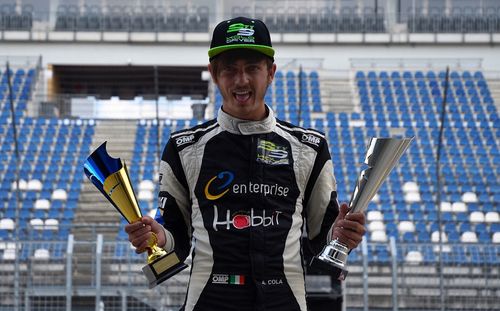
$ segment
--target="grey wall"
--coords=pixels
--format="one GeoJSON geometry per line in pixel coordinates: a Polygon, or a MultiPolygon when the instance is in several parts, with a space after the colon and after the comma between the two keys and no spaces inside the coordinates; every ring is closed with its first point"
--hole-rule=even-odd
{"type": "MultiPolygon", "coordinates": [[[[0,43],[0,56],[10,55],[21,56],[35,56],[42,55],[43,64],[66,64],[81,65],[85,64],[104,65],[120,65],[124,64],[139,65],[206,65],[208,61],[207,51],[209,43],[183,45],[175,44],[140,44],[102,43],[98,44],[86,43],[0,43]]],[[[348,70],[350,66],[350,58],[378,58],[389,59],[410,58],[415,59],[444,58],[448,59],[459,58],[474,58],[483,60],[483,66],[485,70],[500,71],[500,46],[477,45],[348,45],[305,45],[275,44],[277,63],[281,64],[284,59],[307,58],[323,59],[324,67],[329,69],[348,70]]]]}

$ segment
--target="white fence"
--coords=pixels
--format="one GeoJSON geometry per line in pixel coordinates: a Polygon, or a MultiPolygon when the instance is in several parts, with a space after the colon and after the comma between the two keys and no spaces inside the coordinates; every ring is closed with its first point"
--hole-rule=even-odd
{"type": "MultiPolygon", "coordinates": [[[[141,271],[146,259],[132,250],[128,241],[104,240],[102,235],[97,235],[96,241],[80,241],[71,234],[67,241],[18,241],[20,265],[17,283],[15,279],[13,253],[7,250],[14,248],[15,241],[3,241],[0,250],[0,310],[177,310],[184,300],[189,271],[185,270],[163,284],[151,290],[147,288],[146,280],[141,271]]],[[[397,243],[392,238],[389,243],[365,243],[351,253],[348,262],[350,271],[345,284],[344,299],[347,310],[498,310],[500,291],[500,245],[488,244],[444,244],[441,249],[445,251],[440,254],[438,245],[397,243]]],[[[308,289],[316,288],[315,284],[308,284],[308,289]]],[[[312,283],[316,278],[308,278],[312,283]]]]}

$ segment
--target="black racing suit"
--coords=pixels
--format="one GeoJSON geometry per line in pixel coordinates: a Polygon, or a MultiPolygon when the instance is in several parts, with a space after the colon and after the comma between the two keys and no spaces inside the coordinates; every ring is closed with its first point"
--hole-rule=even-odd
{"type": "Polygon", "coordinates": [[[158,219],[164,226],[167,237],[166,250],[174,249],[182,259],[186,258],[192,248],[192,264],[188,290],[184,308],[188,310],[281,310],[285,311],[306,310],[304,271],[302,264],[301,237],[305,220],[308,237],[316,253],[330,240],[332,224],[338,213],[336,186],[328,145],[323,135],[317,131],[300,128],[276,119],[271,109],[267,108],[269,116],[263,121],[245,121],[236,119],[219,110],[218,118],[190,129],[173,133],[163,152],[160,168],[160,211],[158,219]]]}

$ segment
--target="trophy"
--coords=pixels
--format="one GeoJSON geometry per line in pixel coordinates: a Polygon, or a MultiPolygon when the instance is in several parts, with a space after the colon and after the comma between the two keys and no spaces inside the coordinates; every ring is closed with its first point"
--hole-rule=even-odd
{"type": "MultiPolygon", "coordinates": [[[[109,156],[106,150],[106,142],[104,142],[88,157],[84,165],[84,172],[90,180],[104,196],[129,223],[140,220],[142,216],[136,197],[131,184],[128,171],[126,166],[120,159],[113,158],[109,156]]],[[[153,233],[151,237],[148,241],[147,254],[147,264],[142,269],[149,283],[149,289],[154,287],[187,267],[187,265],[180,261],[175,252],[168,253],[157,245],[157,236],[153,233]]]]}
{"type": "MultiPolygon", "coordinates": [[[[368,167],[360,173],[349,203],[349,212],[365,212],[370,202],[382,184],[409,146],[414,137],[409,138],[371,138],[364,162],[368,167]]],[[[313,258],[310,265],[324,271],[328,271],[333,272],[333,276],[340,280],[344,280],[347,274],[346,265],[349,249],[345,244],[336,239],[325,246],[320,254],[313,258]]]]}

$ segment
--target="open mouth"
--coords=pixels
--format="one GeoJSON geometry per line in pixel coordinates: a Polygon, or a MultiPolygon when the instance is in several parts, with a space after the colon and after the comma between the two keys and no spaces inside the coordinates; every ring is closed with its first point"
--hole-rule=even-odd
{"type": "Polygon", "coordinates": [[[233,95],[238,102],[244,102],[248,100],[251,96],[252,93],[249,91],[236,91],[232,93],[234,94],[233,95]]]}

